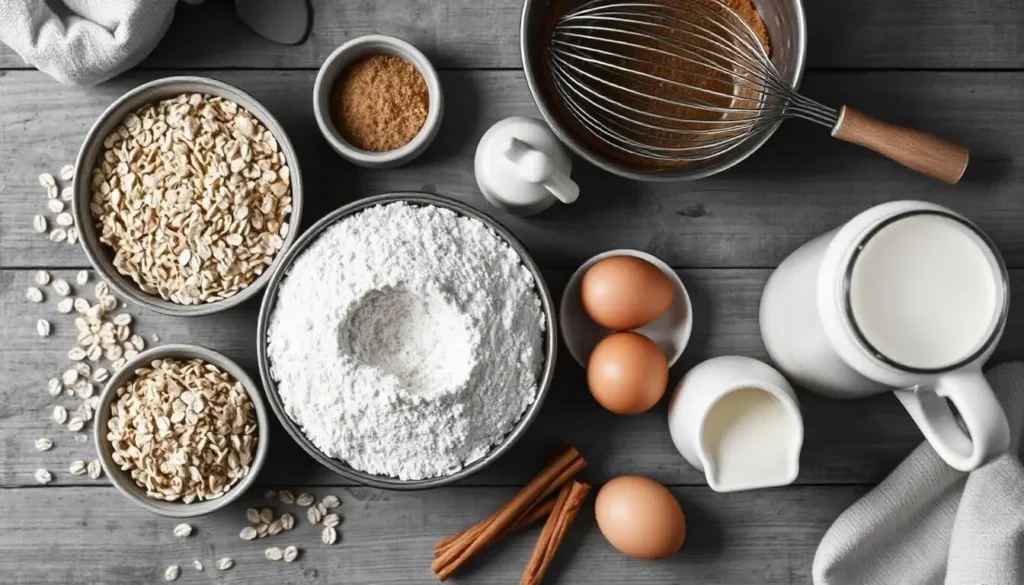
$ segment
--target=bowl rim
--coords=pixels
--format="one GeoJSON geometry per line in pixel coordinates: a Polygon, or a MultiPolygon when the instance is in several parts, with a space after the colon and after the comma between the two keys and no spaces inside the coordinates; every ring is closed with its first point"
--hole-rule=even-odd
{"type": "Polygon", "coordinates": [[[269,452],[270,418],[256,383],[236,362],[218,352],[200,345],[173,343],[157,346],[143,351],[111,375],[100,395],[99,403],[94,414],[92,434],[98,459],[103,470],[118,492],[145,510],[158,515],[175,518],[185,518],[203,516],[225,507],[241,497],[252,486],[265,463],[269,452]],[[188,503],[157,500],[149,498],[112,460],[112,451],[106,436],[111,404],[119,387],[134,377],[136,369],[149,364],[153,360],[166,358],[189,359],[198,359],[216,366],[233,377],[240,383],[253,404],[256,414],[258,429],[257,447],[248,473],[219,498],[188,503]]]}
{"type": "Polygon", "coordinates": [[[412,44],[400,38],[388,35],[370,34],[351,39],[335,49],[326,57],[317,72],[313,92],[313,109],[317,125],[326,140],[337,153],[356,165],[371,166],[402,164],[410,161],[423,152],[436,136],[440,127],[444,106],[443,91],[438,73],[428,58],[412,44]],[[344,139],[333,123],[329,105],[335,74],[328,79],[328,72],[335,64],[368,46],[387,46],[415,67],[423,77],[428,90],[429,100],[427,117],[417,134],[407,143],[393,150],[381,152],[368,151],[357,148],[344,139]]]}
{"type": "Polygon", "coordinates": [[[79,242],[94,270],[122,297],[138,305],[166,315],[191,317],[210,315],[235,307],[258,294],[269,281],[269,274],[284,253],[297,239],[301,220],[303,203],[303,180],[297,153],[284,128],[265,106],[248,93],[230,84],[211,78],[196,76],[170,76],[156,79],[138,86],[126,92],[105,108],[90,128],[76,156],[73,183],[72,211],[79,234],[79,242]],[[290,229],[281,249],[277,251],[271,264],[246,287],[230,297],[222,300],[194,305],[183,305],[146,293],[130,278],[120,274],[107,257],[113,257],[113,251],[99,240],[91,211],[91,178],[95,160],[102,154],[102,142],[110,130],[104,131],[108,125],[117,126],[126,115],[138,107],[126,105],[134,102],[149,103],[182,93],[207,93],[234,101],[259,120],[276,139],[289,167],[292,207],[287,219],[290,229]],[[89,158],[88,151],[98,143],[95,156],[89,158]],[[161,95],[164,90],[168,91],[167,96],[161,95]],[[174,86],[184,86],[179,90],[174,86]]]}
{"type": "Polygon", "coordinates": [[[452,484],[473,475],[493,463],[513,447],[526,432],[538,415],[552,384],[558,350],[558,324],[553,299],[539,268],[521,242],[506,228],[483,212],[453,198],[425,192],[402,191],[374,195],[348,204],[330,213],[308,229],[285,256],[284,261],[275,269],[260,308],[257,330],[257,351],[260,374],[271,408],[287,432],[305,451],[322,465],[347,479],[369,487],[403,491],[421,490],[452,484]],[[372,207],[392,203],[406,203],[414,205],[430,205],[450,210],[483,222],[514,250],[533,277],[546,322],[543,333],[545,344],[545,362],[537,384],[538,388],[534,401],[524,411],[511,430],[482,457],[452,474],[420,480],[404,480],[387,476],[371,474],[354,469],[345,462],[325,455],[309,440],[298,425],[288,415],[278,393],[277,384],[271,375],[267,350],[269,321],[275,307],[279,288],[294,261],[329,227],[342,219],[372,207]]]}
{"type": "MultiPolygon", "coordinates": [[[[759,135],[747,140],[737,156],[727,160],[723,164],[709,165],[685,174],[680,174],[678,169],[668,169],[664,171],[640,172],[592,152],[573,137],[572,133],[565,129],[547,103],[540,85],[540,74],[530,63],[530,52],[528,22],[534,6],[548,0],[524,0],[520,21],[520,55],[524,73],[531,96],[542,117],[559,139],[576,154],[598,168],[624,178],[645,182],[685,182],[694,181],[724,172],[750,157],[764,145],[778,129],[783,120],[778,121],[759,135]]],[[[794,8],[794,23],[797,48],[794,57],[794,66],[791,86],[795,89],[799,88],[806,66],[806,17],[802,0],[787,0],[794,8]]],[[[761,0],[754,0],[755,4],[761,0]]]]}

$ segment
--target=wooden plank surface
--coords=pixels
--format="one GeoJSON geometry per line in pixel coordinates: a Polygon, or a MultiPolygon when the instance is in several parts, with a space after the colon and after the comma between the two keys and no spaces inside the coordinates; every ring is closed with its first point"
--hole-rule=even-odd
{"type": "MultiPolygon", "coordinates": [[[[443,2],[428,0],[314,0],[314,27],[307,43],[293,47],[277,46],[251,32],[235,17],[231,1],[213,0],[199,6],[180,5],[169,32],[152,56],[141,65],[146,68],[317,68],[331,51],[347,40],[363,34],[379,33],[397,35],[417,45],[441,68],[520,68],[519,26],[523,0],[450,0],[443,2]]],[[[811,68],[1022,68],[1024,63],[1021,41],[1024,36],[1024,22],[1015,0],[986,0],[982,2],[963,2],[959,0],[807,0],[805,4],[808,39],[808,63],[811,68]]],[[[12,50],[0,45],[0,68],[24,67],[23,61],[12,50]]]]}
{"type": "MultiPolygon", "coordinates": [[[[42,467],[54,473],[58,485],[95,484],[87,478],[70,476],[66,469],[72,460],[93,458],[93,442],[79,443],[50,419],[53,404],[77,407],[78,398],[52,399],[46,391],[46,379],[60,374],[70,364],[65,355],[75,339],[71,317],[55,314],[52,294],[42,306],[28,303],[23,295],[32,282],[32,271],[0,271],[0,317],[6,325],[0,331],[0,378],[8,382],[0,387],[0,447],[5,454],[0,469],[0,487],[34,485],[33,472],[42,467]],[[35,321],[46,317],[54,325],[50,339],[35,337],[35,321]],[[58,443],[52,452],[38,453],[33,446],[34,438],[46,436],[58,443]]],[[[648,413],[632,417],[615,416],[601,409],[588,393],[583,371],[563,350],[550,397],[526,437],[509,455],[465,483],[476,485],[519,485],[527,481],[552,444],[564,441],[576,445],[591,462],[591,471],[599,481],[624,473],[642,473],[672,485],[701,485],[704,477],[684,462],[670,441],[665,422],[665,401],[648,413]]],[[[922,440],[919,432],[893,397],[883,396],[850,402],[830,400],[802,391],[800,395],[806,432],[799,484],[873,484],[880,480],[922,440]]],[[[757,306],[768,270],[685,270],[679,272],[694,299],[696,322],[690,345],[670,379],[671,386],[695,363],[716,355],[737,354],[767,359],[757,328],[757,306]]],[[[200,343],[224,352],[258,378],[255,354],[256,302],[204,319],[171,318],[132,308],[135,330],[149,341],[155,332],[161,342],[200,343]]],[[[263,477],[271,483],[286,477],[300,485],[338,485],[347,483],[306,456],[275,422],[270,459],[263,477]]],[[[1024,354],[1024,337],[1007,334],[994,361],[1024,354]]],[[[554,270],[544,273],[557,296],[570,273],[554,270]]],[[[1013,296],[1024,297],[1024,270],[1012,271],[1013,296]]],[[[1024,311],[1012,310],[1008,331],[1024,331],[1024,311]]],[[[53,275],[72,280],[73,273],[61,270],[53,275]]]]}
{"type": "MultiPolygon", "coordinates": [[[[643,248],[677,267],[772,267],[803,242],[838,225],[869,206],[896,198],[915,198],[936,202],[968,214],[995,240],[1010,266],[1024,267],[1024,239],[1019,238],[1024,209],[1018,186],[1024,181],[1024,169],[1016,155],[1024,135],[1024,74],[1003,72],[819,73],[809,75],[804,88],[834,104],[849,103],[880,117],[932,131],[973,147],[972,163],[962,184],[952,187],[924,178],[866,151],[830,139],[824,129],[793,120],[748,161],[719,176],[692,183],[642,183],[618,179],[579,160],[574,176],[582,186],[580,201],[525,220],[496,212],[495,216],[520,237],[543,267],[574,267],[596,253],[619,247],[643,248]]],[[[323,140],[312,116],[313,71],[217,71],[208,73],[254,94],[278,117],[295,142],[306,181],[306,224],[344,203],[388,190],[426,190],[451,195],[493,212],[476,188],[472,159],[477,140],[492,123],[508,115],[537,113],[520,71],[447,72],[442,75],[448,111],[437,141],[423,157],[407,167],[381,172],[358,170],[338,157],[323,140]]],[[[84,266],[84,254],[69,247],[66,254],[53,254],[50,243],[31,230],[31,216],[44,210],[45,199],[36,179],[39,171],[55,171],[74,158],[84,134],[105,106],[129,88],[163,74],[155,72],[133,74],[92,90],[60,87],[38,72],[10,72],[0,79],[0,160],[18,162],[0,167],[0,195],[6,203],[0,218],[0,266],[84,266]]]]}
{"type": "MultiPolygon", "coordinates": [[[[325,547],[299,507],[271,504],[278,515],[288,510],[299,517],[294,530],[260,541],[242,542],[237,534],[246,524],[245,507],[267,505],[261,494],[251,492],[240,502],[210,516],[192,520],[194,535],[182,540],[171,535],[178,520],[156,517],[128,503],[112,488],[0,489],[0,516],[5,519],[0,536],[0,573],[8,585],[65,585],[73,583],[96,585],[132,585],[163,582],[163,572],[169,564],[181,565],[180,583],[282,583],[311,585],[436,583],[428,568],[435,541],[482,518],[513,493],[512,489],[449,488],[406,494],[361,488],[329,490],[342,499],[341,543],[325,547]],[[263,557],[265,547],[295,545],[304,551],[296,563],[272,562],[263,557]],[[214,560],[226,556],[236,561],[234,569],[218,573],[214,560]],[[199,574],[192,566],[194,558],[203,561],[206,570],[199,574]]],[[[810,582],[810,569],[816,545],[834,517],[864,492],[862,487],[808,487],[735,494],[715,494],[705,487],[674,489],[688,517],[687,540],[682,551],[670,560],[656,563],[623,558],[604,540],[594,524],[591,499],[574,524],[549,573],[548,583],[591,585],[694,583],[742,585],[778,585],[810,582]]],[[[454,582],[461,584],[517,583],[538,534],[537,527],[503,541],[458,574],[454,582]]],[[[329,492],[317,489],[317,497],[329,492]]]]}

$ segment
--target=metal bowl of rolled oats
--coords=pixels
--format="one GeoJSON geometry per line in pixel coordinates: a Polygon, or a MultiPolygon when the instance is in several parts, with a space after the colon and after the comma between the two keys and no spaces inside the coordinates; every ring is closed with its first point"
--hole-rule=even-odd
{"type": "Polygon", "coordinates": [[[73,213],[83,248],[92,264],[121,296],[162,313],[181,316],[206,315],[236,306],[259,292],[267,282],[279,256],[295,241],[302,204],[302,180],[294,148],[278,121],[253,97],[221,81],[198,77],[168,77],[144,84],[124,94],[103,112],[86,137],[75,163],[73,213]]]}
{"type": "Polygon", "coordinates": [[[266,458],[269,436],[269,415],[256,384],[237,364],[217,352],[195,345],[168,344],[151,349],[140,354],[111,376],[101,395],[95,413],[94,438],[101,466],[116,488],[129,499],[150,512],[169,517],[192,517],[205,515],[224,507],[240,497],[253,483],[266,458]]]}

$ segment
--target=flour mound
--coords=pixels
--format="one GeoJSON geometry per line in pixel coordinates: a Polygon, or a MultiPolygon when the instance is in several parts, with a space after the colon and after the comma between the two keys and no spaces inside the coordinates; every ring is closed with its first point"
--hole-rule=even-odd
{"type": "Polygon", "coordinates": [[[366,473],[415,480],[448,475],[481,458],[509,432],[535,398],[544,359],[543,332],[546,326],[534,280],[516,252],[482,222],[438,207],[396,203],[371,207],[330,226],[294,263],[280,287],[268,331],[268,354],[272,373],[287,414],[320,451],[366,473]]]}

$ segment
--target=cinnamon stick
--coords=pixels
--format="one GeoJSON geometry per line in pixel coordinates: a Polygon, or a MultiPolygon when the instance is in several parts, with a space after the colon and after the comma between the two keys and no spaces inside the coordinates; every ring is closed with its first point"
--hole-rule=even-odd
{"type": "Polygon", "coordinates": [[[430,567],[440,581],[444,581],[474,555],[508,533],[518,522],[521,518],[528,518],[534,508],[539,506],[550,493],[557,489],[557,481],[567,481],[579,471],[585,463],[577,450],[570,447],[567,451],[558,457],[535,477],[521,490],[487,519],[456,536],[451,540],[441,541],[444,546],[438,545],[438,553],[430,567]],[[575,470],[570,476],[569,470],[575,470]]]}
{"type": "MultiPolygon", "coordinates": [[[[543,518],[547,517],[553,509],[556,502],[556,498],[550,498],[539,505],[530,510],[528,514],[521,517],[511,526],[506,530],[505,534],[500,535],[499,539],[513,532],[527,528],[543,518]]],[[[463,532],[451,535],[440,541],[435,548],[435,558],[439,556],[460,536],[465,533],[463,532]]],[[[490,517],[472,528],[476,528],[491,519],[490,517]]]]}
{"type": "Polygon", "coordinates": [[[520,585],[539,585],[550,565],[558,549],[564,540],[570,526],[575,519],[591,488],[588,484],[574,481],[562,488],[554,507],[546,522],[521,579],[520,585]]]}

